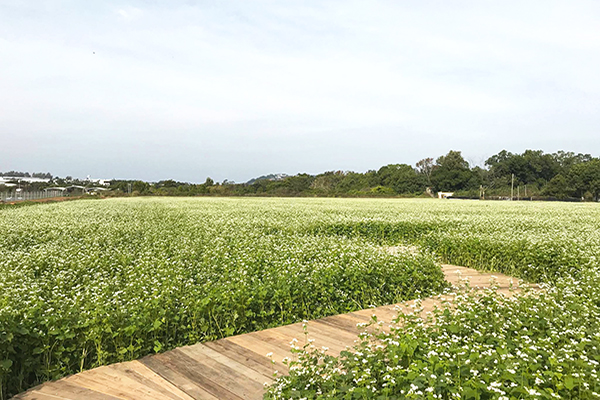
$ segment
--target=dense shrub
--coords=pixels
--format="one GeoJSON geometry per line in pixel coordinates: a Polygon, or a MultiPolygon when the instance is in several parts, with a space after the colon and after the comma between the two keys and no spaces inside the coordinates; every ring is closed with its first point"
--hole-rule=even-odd
{"type": "MultiPolygon", "coordinates": [[[[500,271],[536,282],[548,282],[565,289],[565,279],[591,279],[587,272],[596,269],[600,255],[600,209],[597,204],[462,202],[429,200],[136,198],[51,204],[0,210],[0,381],[6,396],[40,382],[106,363],[127,360],[178,346],[288,323],[431,294],[444,288],[443,276],[433,257],[467,266],[500,271]],[[417,244],[422,254],[387,254],[381,247],[403,243],[417,244]]],[[[588,308],[600,302],[594,291],[579,293],[570,289],[570,303],[557,303],[557,312],[578,303],[588,308]]],[[[495,308],[480,308],[474,321],[486,319],[495,308]]],[[[597,323],[598,314],[582,312],[592,326],[597,323]]],[[[514,316],[536,322],[533,313],[514,316]]],[[[548,297],[547,307],[558,298],[548,297]]],[[[597,340],[584,332],[586,340],[597,340]]],[[[584,325],[584,319],[571,321],[584,325]]]]}
{"type": "Polygon", "coordinates": [[[346,237],[360,237],[375,243],[395,244],[401,242],[414,244],[437,255],[441,261],[463,266],[496,271],[535,282],[550,282],[560,276],[576,274],[589,267],[597,265],[600,258],[600,231],[597,226],[600,219],[600,207],[596,204],[575,204],[526,202],[520,203],[469,201],[381,200],[378,206],[375,202],[353,201],[357,208],[350,209],[348,199],[345,207],[329,210],[306,230],[319,235],[338,235],[346,237]]]}
{"type": "Polygon", "coordinates": [[[431,256],[390,255],[362,238],[307,235],[302,228],[312,220],[311,208],[302,202],[270,200],[202,199],[152,199],[136,198],[43,205],[0,210],[0,381],[6,394],[13,394],[37,383],[99,365],[132,359],[178,346],[359,309],[375,304],[387,304],[439,291],[444,285],[443,275],[431,256]]]}
{"type": "Polygon", "coordinates": [[[380,210],[330,213],[328,220],[320,221],[319,232],[363,237],[376,242],[392,243],[396,240],[405,240],[436,253],[444,261],[475,268],[499,271],[535,282],[546,282],[543,291],[519,294],[509,299],[492,290],[485,293],[466,291],[426,320],[412,315],[400,315],[391,333],[363,334],[361,344],[335,358],[309,345],[295,353],[297,358],[290,363],[289,376],[282,377],[268,390],[267,399],[422,399],[600,399],[599,367],[600,359],[600,233],[600,207],[596,204],[585,205],[537,203],[427,202],[397,202],[395,207],[383,202],[380,210]],[[383,235],[379,229],[364,229],[365,225],[374,227],[373,220],[386,227],[383,235]],[[440,229],[421,229],[437,222],[440,229]]]}
{"type": "Polygon", "coordinates": [[[295,352],[298,358],[289,362],[290,374],[280,378],[265,397],[269,399],[509,399],[596,399],[600,397],[599,363],[600,357],[600,270],[592,269],[582,273],[580,279],[562,278],[542,292],[524,292],[509,298],[494,291],[476,292],[466,289],[458,295],[451,305],[445,304],[424,320],[418,311],[409,315],[402,314],[393,322],[391,332],[363,333],[359,345],[335,358],[316,348],[318,341],[295,352]]]}

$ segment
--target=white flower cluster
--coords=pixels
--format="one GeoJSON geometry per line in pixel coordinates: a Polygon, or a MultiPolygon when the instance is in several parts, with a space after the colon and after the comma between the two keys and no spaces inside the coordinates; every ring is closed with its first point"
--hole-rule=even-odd
{"type": "Polygon", "coordinates": [[[329,224],[331,213],[344,209],[346,202],[297,199],[131,198],[123,199],[77,201],[0,210],[0,398],[46,379],[52,379],[90,367],[139,357],[178,346],[359,309],[415,297],[415,292],[432,293],[444,286],[443,278],[431,255],[387,254],[364,238],[350,238],[337,235],[317,235],[310,231],[315,223],[329,224]],[[414,276],[410,286],[401,284],[414,276]]]}
{"type": "MultiPolygon", "coordinates": [[[[327,359],[310,352],[299,355],[288,376],[281,377],[270,389],[267,398],[275,399],[302,397],[323,399],[346,398],[376,399],[380,398],[449,399],[480,398],[499,399],[598,398],[600,383],[598,366],[600,362],[600,233],[600,209],[596,204],[500,203],[468,202],[428,202],[406,201],[389,207],[386,219],[372,215],[370,220],[388,221],[391,226],[405,224],[424,231],[414,238],[423,248],[434,251],[445,260],[465,265],[494,269],[538,282],[546,282],[541,291],[527,291],[508,297],[493,290],[476,292],[465,289],[442,309],[435,311],[433,321],[422,320],[417,312],[401,316],[390,333],[361,334],[361,344],[347,354],[327,359]],[[303,390],[303,380],[311,380],[310,390],[303,390]],[[319,379],[324,373],[328,376],[327,382],[319,379]],[[344,374],[331,374],[334,368],[344,374]]],[[[354,223],[346,216],[337,218],[348,226],[358,226],[361,211],[355,211],[354,223]]]]}

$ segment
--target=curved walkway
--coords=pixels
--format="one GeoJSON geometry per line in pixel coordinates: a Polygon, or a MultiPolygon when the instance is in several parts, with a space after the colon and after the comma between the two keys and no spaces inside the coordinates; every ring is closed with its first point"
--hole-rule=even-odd
{"type": "MultiPolygon", "coordinates": [[[[274,370],[287,371],[287,367],[281,363],[282,359],[290,356],[290,342],[295,338],[304,341],[302,322],[290,325],[226,338],[220,340],[183,347],[137,360],[96,368],[52,382],[47,382],[17,396],[13,399],[65,400],[165,399],[179,400],[202,399],[261,399],[264,392],[264,384],[273,382],[274,370]],[[275,365],[267,356],[271,352],[275,365]]],[[[370,321],[374,313],[379,320],[390,321],[397,313],[396,304],[328,317],[308,322],[309,337],[315,340],[315,345],[328,347],[332,354],[338,354],[348,346],[352,346],[359,332],[356,324],[370,321]]],[[[448,265],[442,265],[446,280],[452,284],[458,284],[461,278],[468,278],[472,287],[489,288],[491,277],[495,276],[502,292],[508,293],[511,278],[501,274],[483,273],[472,269],[448,265]]],[[[424,312],[431,311],[440,300],[433,298],[423,300],[424,312]]],[[[405,309],[411,302],[399,305],[405,309]]]]}

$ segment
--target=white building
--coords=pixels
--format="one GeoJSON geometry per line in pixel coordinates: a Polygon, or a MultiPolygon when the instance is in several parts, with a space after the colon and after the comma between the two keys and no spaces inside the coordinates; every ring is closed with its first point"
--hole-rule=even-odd
{"type": "Polygon", "coordinates": [[[85,180],[87,182],[88,182],[103,186],[110,186],[110,184],[112,180],[110,179],[93,179],[88,175],[85,180]]]}
{"type": "Polygon", "coordinates": [[[449,198],[453,196],[454,192],[438,192],[438,198],[441,199],[445,199],[449,198]]]}
{"type": "Polygon", "coordinates": [[[46,178],[24,177],[4,176],[0,176],[0,185],[6,185],[7,183],[14,182],[35,183],[46,183],[50,182],[50,179],[46,178]]]}

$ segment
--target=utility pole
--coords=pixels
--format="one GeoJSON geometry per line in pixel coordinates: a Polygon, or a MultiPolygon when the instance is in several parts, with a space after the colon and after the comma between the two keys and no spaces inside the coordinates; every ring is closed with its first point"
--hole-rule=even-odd
{"type": "Polygon", "coordinates": [[[512,174],[511,183],[511,201],[513,200],[514,196],[514,173],[512,174]]]}

